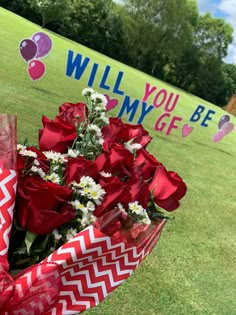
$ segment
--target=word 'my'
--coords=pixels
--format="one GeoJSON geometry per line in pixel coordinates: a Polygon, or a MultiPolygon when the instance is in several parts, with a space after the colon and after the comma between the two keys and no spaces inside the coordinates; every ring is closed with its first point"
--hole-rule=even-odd
{"type": "Polygon", "coordinates": [[[163,107],[165,112],[160,116],[158,118],[153,128],[157,131],[164,132],[168,135],[170,135],[172,129],[176,129],[179,127],[174,123],[181,120],[182,122],[182,118],[177,116],[171,116],[171,113],[175,108],[179,99],[179,95],[174,95],[174,93],[168,93],[168,91],[164,89],[157,90],[155,86],[151,87],[149,83],[146,83],[145,88],[144,97],[143,95],[142,101],[136,99],[131,103],[129,96],[125,96],[124,100],[119,113],[117,117],[122,117],[123,113],[129,114],[129,121],[133,121],[140,104],[140,116],[137,121],[138,124],[141,124],[148,113],[150,113],[153,109],[163,107]],[[151,105],[147,105],[147,101],[152,94],[154,98],[151,105]]]}
{"type": "MultiPolygon", "coordinates": [[[[68,53],[66,72],[66,75],[70,77],[72,76],[75,71],[74,77],[76,80],[80,80],[83,75],[88,67],[89,62],[90,64],[90,58],[86,56],[83,60],[83,56],[81,54],[77,53],[75,57],[73,51],[69,50],[68,53]]],[[[106,65],[102,75],[101,78],[99,85],[99,88],[104,89],[108,91],[111,89],[111,86],[107,83],[109,76],[111,68],[109,65],[106,65]]],[[[116,78],[115,83],[112,79],[112,82],[114,82],[114,86],[112,92],[120,95],[124,95],[124,91],[120,90],[120,86],[124,73],[121,71],[119,71],[116,78]]],[[[97,63],[93,63],[88,78],[87,86],[92,87],[94,84],[95,78],[97,77],[97,73],[99,66],[97,63]]]]}

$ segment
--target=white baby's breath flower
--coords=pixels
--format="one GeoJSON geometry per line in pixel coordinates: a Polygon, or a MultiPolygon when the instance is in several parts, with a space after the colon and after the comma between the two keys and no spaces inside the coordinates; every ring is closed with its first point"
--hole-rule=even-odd
{"type": "Polygon", "coordinates": [[[90,96],[94,93],[96,92],[91,88],[87,87],[89,88],[84,88],[82,91],[82,95],[85,96],[90,96]]]}
{"type": "Polygon", "coordinates": [[[25,156],[36,158],[37,158],[37,154],[34,152],[30,150],[24,149],[26,150],[20,150],[19,153],[20,155],[25,156]]]}
{"type": "Polygon", "coordinates": [[[102,146],[104,143],[104,139],[102,137],[96,140],[96,142],[97,144],[102,146]]]}
{"type": "Polygon", "coordinates": [[[52,231],[53,237],[54,235],[55,240],[60,240],[62,237],[61,233],[60,235],[57,229],[56,229],[52,231]]]}
{"type": "Polygon", "coordinates": [[[94,131],[96,133],[97,137],[102,137],[102,133],[100,128],[96,125],[95,124],[91,124],[87,126],[87,129],[90,130],[94,131]]]}
{"type": "Polygon", "coordinates": [[[67,232],[66,237],[67,241],[71,240],[77,233],[77,230],[72,228],[70,228],[67,232]]]}
{"type": "Polygon", "coordinates": [[[137,143],[134,143],[126,142],[125,141],[124,146],[129,152],[134,153],[135,151],[140,149],[141,148],[142,148],[141,144],[137,143]]]}
{"type": "Polygon", "coordinates": [[[88,200],[86,207],[90,212],[93,212],[95,210],[95,206],[93,202],[89,201],[88,200]]]}
{"type": "Polygon", "coordinates": [[[81,221],[82,228],[83,227],[89,226],[88,225],[93,223],[96,219],[96,217],[94,215],[90,214],[86,215],[84,215],[81,221]]]}
{"type": "Polygon", "coordinates": [[[50,175],[47,175],[43,178],[47,181],[50,181],[57,184],[60,184],[60,180],[61,182],[59,175],[55,173],[51,173],[50,175]]]}
{"type": "Polygon", "coordinates": [[[105,108],[107,104],[107,100],[105,96],[102,94],[96,92],[91,95],[91,100],[94,101],[95,104],[103,108],[105,108]]]}

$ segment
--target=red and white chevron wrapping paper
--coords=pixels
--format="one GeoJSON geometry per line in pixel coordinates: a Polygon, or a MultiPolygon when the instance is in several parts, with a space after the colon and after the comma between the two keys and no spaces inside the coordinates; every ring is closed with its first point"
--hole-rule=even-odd
{"type": "Polygon", "coordinates": [[[16,172],[14,170],[2,169],[0,167],[0,265],[3,269],[8,270],[8,264],[7,257],[9,245],[9,238],[12,224],[16,190],[17,178],[16,172]]]}
{"type": "Polygon", "coordinates": [[[82,312],[97,305],[112,291],[130,276],[137,267],[149,253],[160,236],[165,221],[163,221],[155,227],[148,240],[144,248],[132,247],[123,242],[118,242],[113,240],[92,226],[90,226],[81,232],[70,241],[65,244],[46,259],[45,262],[54,262],[60,264],[62,267],[61,273],[62,285],[59,296],[59,299],[56,305],[51,311],[46,313],[46,315],[55,315],[74,314],[82,312]]]}

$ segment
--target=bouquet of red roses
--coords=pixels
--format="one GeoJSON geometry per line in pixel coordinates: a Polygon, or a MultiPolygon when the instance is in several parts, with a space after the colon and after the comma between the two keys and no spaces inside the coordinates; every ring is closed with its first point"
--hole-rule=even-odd
{"type": "MultiPolygon", "coordinates": [[[[146,150],[151,138],[147,131],[140,125],[125,124],[118,118],[106,118],[106,97],[88,88],[82,91],[87,103],[66,103],[60,106],[58,115],[52,120],[44,116],[42,120],[44,129],[39,130],[39,146],[17,145],[17,166],[18,181],[15,208],[13,217],[13,206],[4,206],[0,211],[1,218],[9,214],[8,225],[4,227],[0,240],[5,246],[4,254],[0,263],[0,306],[1,314],[76,314],[96,305],[127,278],[154,247],[159,237],[169,212],[179,208],[179,201],[186,194],[186,186],[177,173],[169,171],[146,150]],[[10,244],[2,241],[9,236],[11,230],[10,244]],[[13,273],[17,274],[12,278],[13,273]]],[[[2,179],[0,189],[6,190],[2,179]]]]}

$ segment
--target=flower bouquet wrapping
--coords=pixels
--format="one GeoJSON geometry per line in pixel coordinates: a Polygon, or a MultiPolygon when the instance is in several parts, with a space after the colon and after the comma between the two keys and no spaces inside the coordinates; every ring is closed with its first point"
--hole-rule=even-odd
{"type": "Polygon", "coordinates": [[[16,145],[15,132],[10,136],[12,145],[10,151],[7,147],[0,151],[10,154],[7,160],[15,163],[6,165],[3,158],[1,162],[1,175],[6,172],[0,183],[0,217],[1,221],[0,240],[0,313],[6,315],[16,314],[20,315],[29,314],[75,314],[97,305],[113,290],[129,277],[142,261],[152,250],[159,238],[170,212],[179,207],[179,201],[186,193],[186,185],[177,173],[169,171],[146,150],[151,138],[147,131],[140,125],[125,124],[118,118],[106,118],[106,98],[87,87],[82,93],[86,99],[85,103],[66,103],[60,106],[58,115],[52,120],[44,116],[42,120],[43,127],[39,132],[39,143],[37,147],[25,144],[16,145]],[[16,198],[15,199],[16,177],[15,168],[18,174],[16,198]],[[7,182],[11,183],[6,190],[7,182]],[[15,157],[17,151],[17,163],[15,157]]]}

